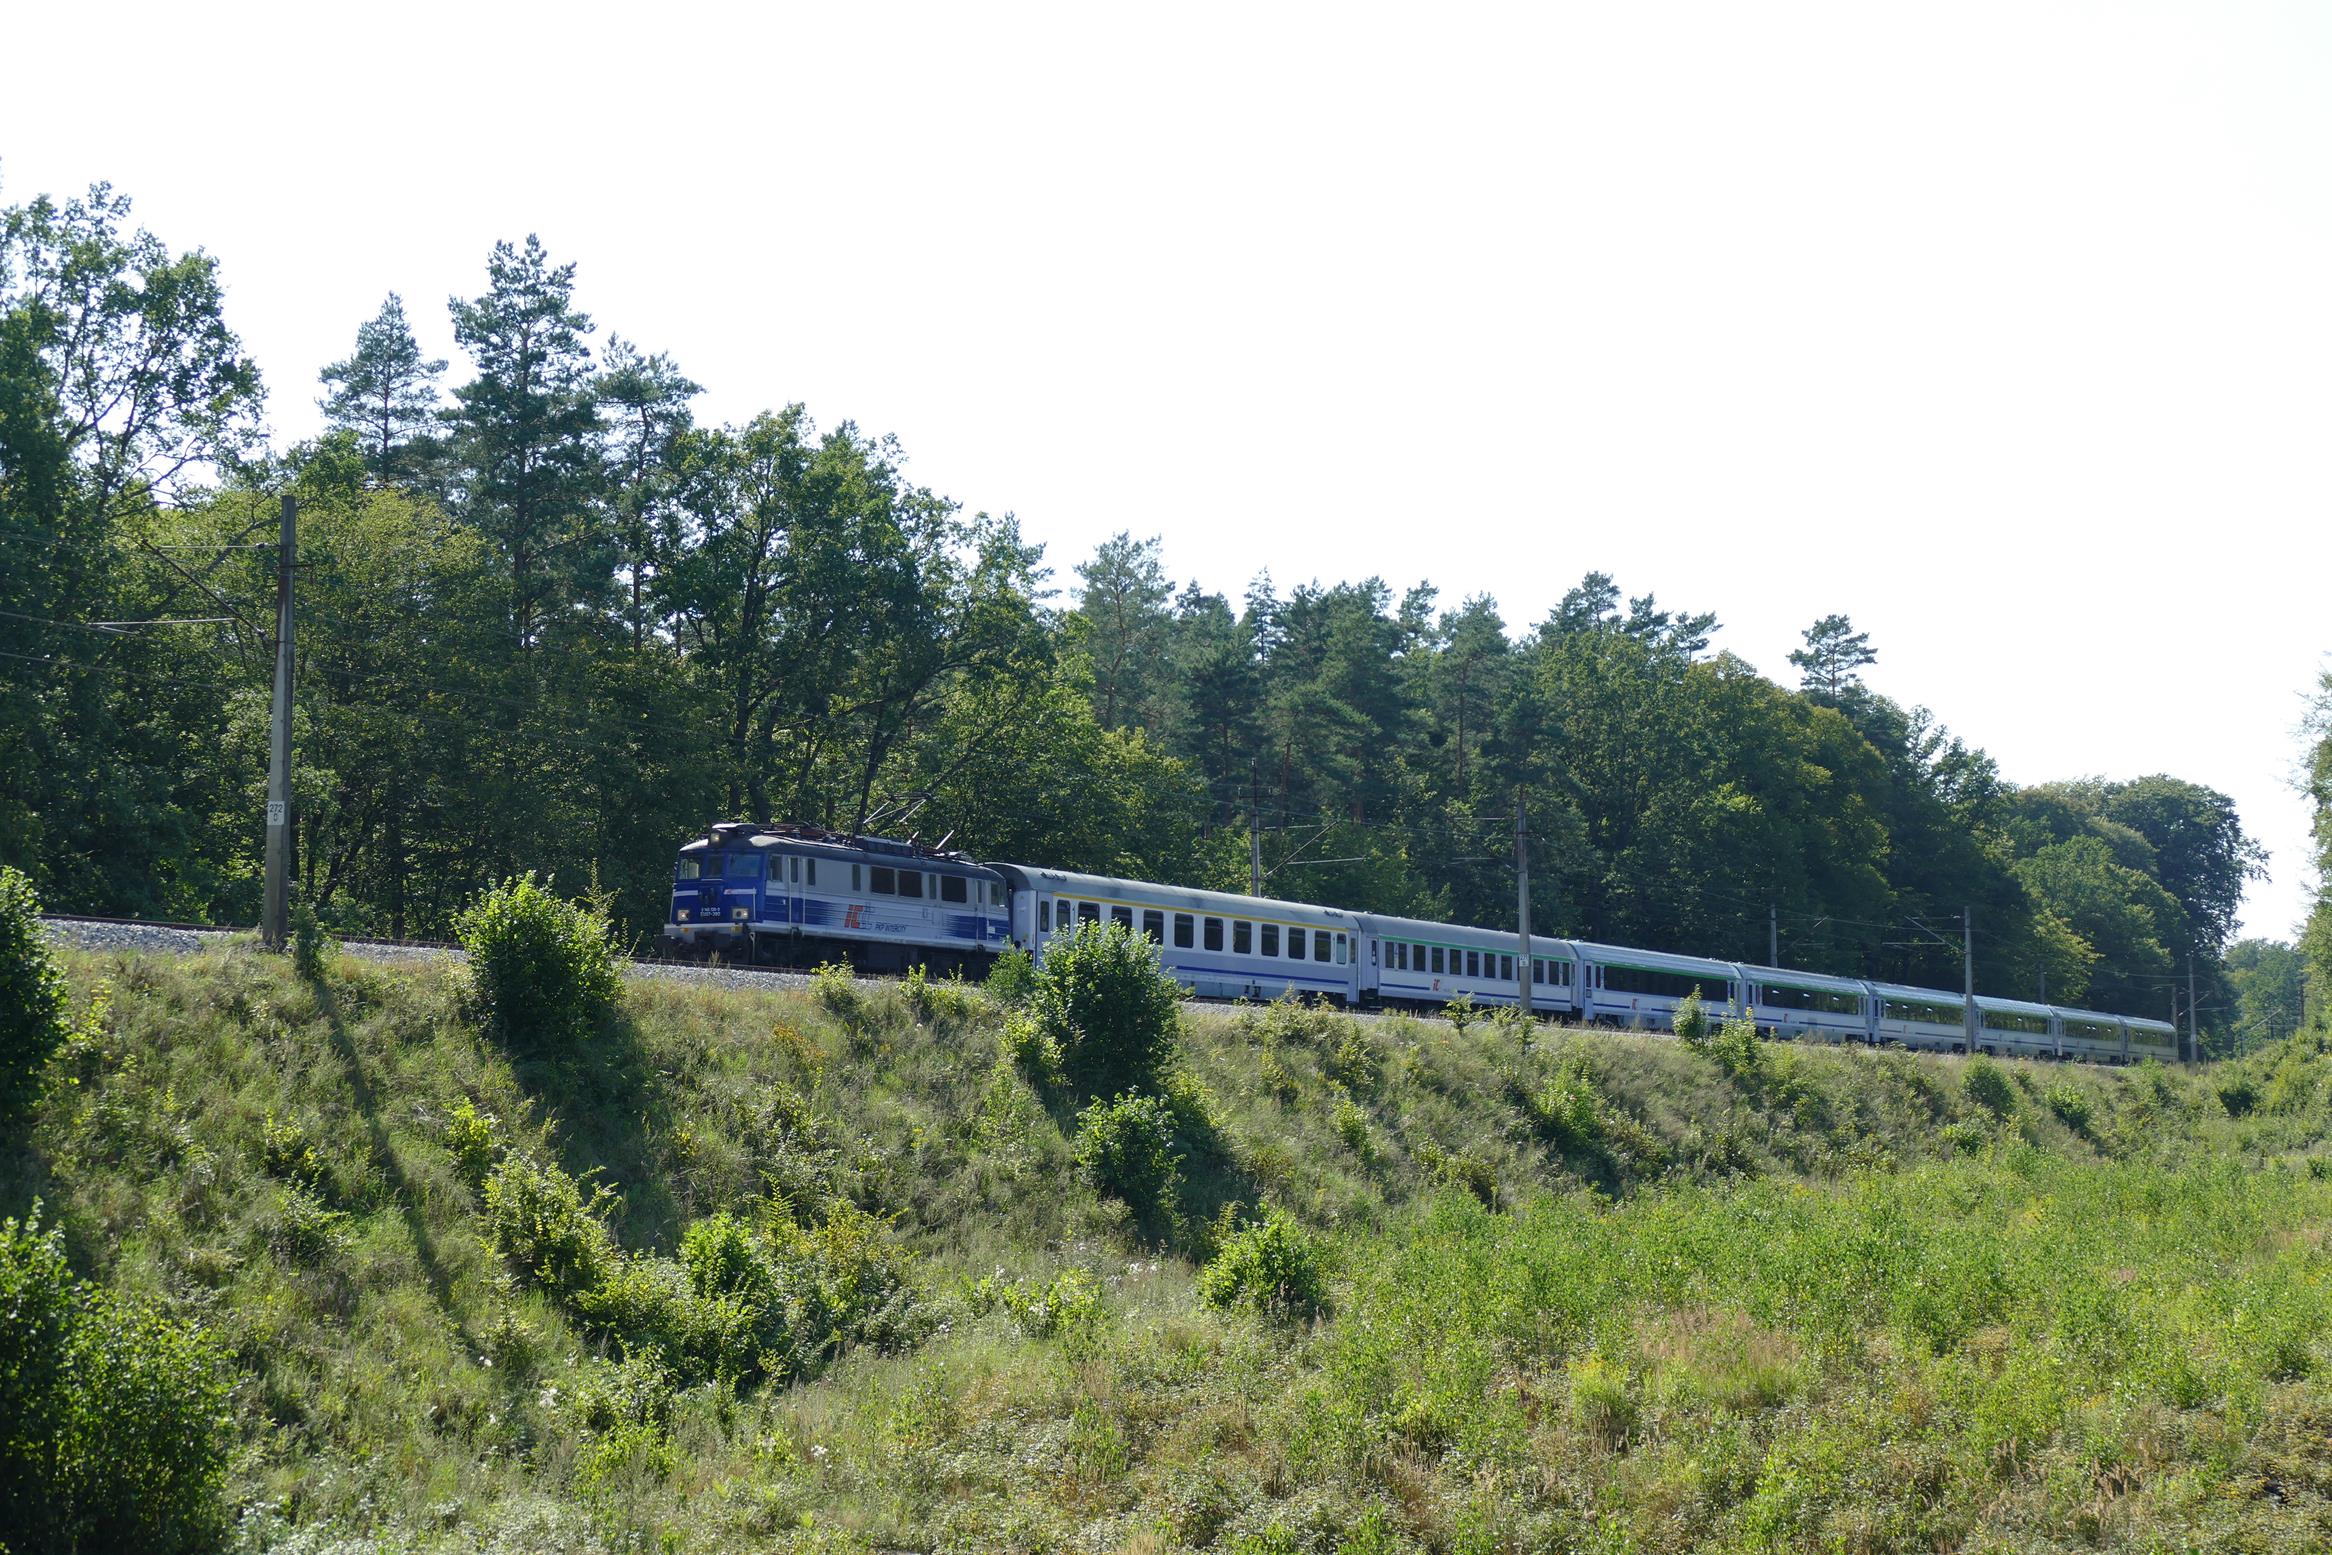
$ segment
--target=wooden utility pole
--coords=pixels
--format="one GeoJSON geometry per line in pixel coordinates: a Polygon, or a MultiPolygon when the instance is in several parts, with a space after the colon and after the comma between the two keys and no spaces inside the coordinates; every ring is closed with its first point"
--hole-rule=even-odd
{"type": "Polygon", "coordinates": [[[2190,952],[2187,959],[2187,1061],[2191,1063],[2200,1061],[2193,960],[2190,952]]]}
{"type": "Polygon", "coordinates": [[[1525,790],[1518,786],[1515,801],[1515,840],[1518,907],[1518,1007],[1525,1017],[1533,1015],[1533,969],[1527,826],[1525,810],[1525,790]]]}
{"type": "Polygon", "coordinates": [[[270,762],[265,819],[265,885],[262,937],[268,949],[282,950],[289,938],[289,897],[292,842],[290,792],[293,652],[293,576],[297,498],[288,492],[282,497],[279,549],[276,654],[271,720],[270,762]]]}
{"type": "Polygon", "coordinates": [[[1250,786],[1250,842],[1251,896],[1261,897],[1263,890],[1263,873],[1260,840],[1260,805],[1258,767],[1257,762],[1251,757],[1250,786]]]}
{"type": "Polygon", "coordinates": [[[1779,968],[1778,945],[1778,907],[1769,903],[1769,953],[1768,966],[1779,968]]]}
{"type": "Polygon", "coordinates": [[[1966,1050],[1971,1056],[1977,1052],[1978,1014],[1975,1002],[1975,988],[1972,931],[1972,908],[1963,908],[1963,962],[1965,1009],[1964,1013],[1966,1050]]]}

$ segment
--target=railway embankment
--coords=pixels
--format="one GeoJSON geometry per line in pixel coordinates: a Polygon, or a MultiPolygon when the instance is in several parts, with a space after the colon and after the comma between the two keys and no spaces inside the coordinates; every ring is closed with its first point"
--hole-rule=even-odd
{"type": "Polygon", "coordinates": [[[2332,1062],[2307,1038],[2230,1066],[2116,1071],[1759,1043],[1737,1031],[1704,1041],[1273,1008],[1183,1007],[1158,1095],[1088,1108],[1012,1003],[954,984],[810,978],[798,986],[629,977],[608,1019],[549,1045],[496,1036],[454,958],[268,957],[246,941],[99,940],[62,948],[75,1028],[0,1157],[7,1213],[35,1202],[77,1274],[206,1334],[227,1386],[223,1499],[243,1549],[1028,1548],[1284,1550],[2318,1548],[2332,1522],[2332,1252],[2332,1062]]]}

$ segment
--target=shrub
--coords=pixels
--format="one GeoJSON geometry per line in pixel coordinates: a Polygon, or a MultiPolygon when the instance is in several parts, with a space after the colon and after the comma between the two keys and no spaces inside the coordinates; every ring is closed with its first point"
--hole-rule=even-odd
{"type": "Polygon", "coordinates": [[[2076,1133],[2086,1134],[2092,1121],[2092,1105],[2087,1094],[2069,1082],[2060,1080],[2049,1083],[2042,1094],[2044,1102],[2051,1112],[2076,1133]]]}
{"type": "Polygon", "coordinates": [[[1034,991],[1036,976],[1035,964],[1026,949],[1014,946],[998,955],[984,982],[985,991],[1000,1005],[1015,1009],[1025,1004],[1034,991]]]}
{"type": "Polygon", "coordinates": [[[1089,1272],[1075,1267],[1063,1271],[1047,1284],[1025,1285],[995,1277],[983,1277],[970,1288],[967,1300],[974,1313],[981,1315],[1001,1309],[1026,1336],[1040,1339],[1062,1334],[1086,1335],[1099,1326],[1105,1313],[1102,1288],[1089,1272]]]}
{"type": "Polygon", "coordinates": [[[1545,1084],[1533,1091],[1519,1074],[1510,1073],[1505,1081],[1508,1094],[1535,1135],[1562,1152],[1590,1152],[1601,1146],[1604,1137],[1603,1102],[1584,1061],[1575,1056],[1565,1058],[1545,1084]]]}
{"type": "Polygon", "coordinates": [[[1725,1020],[1705,1049],[1726,1073],[1738,1080],[1753,1084],[1764,1076],[1766,1049],[1753,1021],[1743,1017],[1725,1020]]]}
{"type": "Polygon", "coordinates": [[[1178,1053],[1180,989],[1161,969],[1156,944],[1123,924],[1086,922],[1071,936],[1051,942],[1028,1006],[1038,1026],[1059,1050],[1063,1076],[1081,1096],[1099,1098],[1133,1091],[1158,1092],[1178,1053]]]}
{"type": "Polygon", "coordinates": [[[977,1009],[977,999],[972,986],[958,975],[952,974],[944,979],[932,980],[922,965],[910,968],[902,986],[902,996],[918,1024],[940,1027],[960,1026],[974,1015],[977,1009]]]}
{"type": "Polygon", "coordinates": [[[1462,1036],[1479,1013],[1472,995],[1469,991],[1461,994],[1445,1006],[1443,1014],[1457,1033],[1462,1036]]]}
{"type": "Polygon", "coordinates": [[[1061,1081],[1061,1055],[1056,1044],[1035,1019],[1024,1012],[1017,1011],[1006,1018],[1000,1040],[1003,1056],[1018,1073],[1041,1090],[1050,1090],[1061,1081]]]}
{"type": "Polygon", "coordinates": [[[314,910],[305,901],[295,905],[292,911],[292,949],[295,971],[304,980],[312,982],[322,979],[330,969],[338,950],[338,944],[326,934],[314,910]]]}
{"type": "Polygon", "coordinates": [[[537,883],[531,872],[495,886],[456,918],[456,932],[468,956],[472,993],[490,1022],[509,1040],[522,1045],[555,1043],[585,1036],[614,1007],[621,990],[616,951],[607,917],[598,906],[564,900],[537,883]]]}
{"type": "Polygon", "coordinates": [[[1499,1189],[1494,1164],[1479,1156],[1465,1151],[1449,1152],[1429,1140],[1417,1148],[1417,1158],[1431,1179],[1441,1186],[1459,1189],[1471,1195],[1486,1209],[1496,1210],[1499,1206],[1499,1189]]]}
{"type": "Polygon", "coordinates": [[[36,1219],[0,1221],[0,1526],[19,1555],[51,1550],[112,1549],[169,1552],[217,1548],[226,1536],[224,1493],[228,1438],[226,1361],[208,1334],[86,1284],[70,1274],[55,1232],[42,1233],[36,1219]]]}
{"type": "Polygon", "coordinates": [[[601,1186],[587,1199],[573,1176],[524,1152],[511,1151],[486,1181],[484,1196],[489,1235],[496,1249],[552,1295],[570,1303],[602,1283],[619,1255],[600,1217],[611,1190],[601,1186]]]}
{"type": "Polygon", "coordinates": [[[2004,1117],[2014,1109],[2015,1099],[2013,1087],[2006,1072],[1986,1055],[1978,1054],[1970,1058],[1962,1072],[1961,1085],[1963,1093],[1969,1101],[1996,1117],[2004,1117]]]}
{"type": "Polygon", "coordinates": [[[0,867],[0,1119],[25,1107],[36,1093],[44,1065],[71,1034],[66,981],[57,967],[40,920],[40,902],[28,878],[14,868],[0,867]]]}
{"type": "Polygon", "coordinates": [[[445,1129],[445,1143],[453,1156],[457,1173],[474,1193],[483,1193],[487,1180],[503,1152],[494,1115],[480,1113],[471,1101],[464,1099],[453,1108],[445,1129]]]}
{"type": "Polygon", "coordinates": [[[1081,1169],[1098,1190],[1126,1203],[1144,1224],[1155,1226],[1170,1221],[1180,1182],[1172,1111],[1163,1098],[1129,1092],[1109,1101],[1092,1103],[1081,1113],[1074,1154],[1081,1169]]]}
{"type": "Polygon", "coordinates": [[[1300,1226],[1275,1210],[1260,1220],[1222,1239],[1215,1256],[1199,1274],[1199,1291],[1206,1304],[1226,1309],[1242,1306],[1276,1322],[1305,1319],[1325,1310],[1327,1303],[1325,1261],[1318,1247],[1300,1226]]]}
{"type": "Polygon", "coordinates": [[[2256,1108],[2260,1099],[2258,1088],[2245,1076],[2229,1076],[2220,1080],[2217,1086],[2217,1094],[2222,1106],[2230,1118],[2241,1118],[2256,1108]]]}
{"type": "Polygon", "coordinates": [[[1332,1047],[1322,1058],[1322,1070],[1330,1079],[1356,1095],[1372,1095],[1381,1089],[1386,1061],[1383,1047],[1356,1022],[1347,1018],[1332,1047]]]}
{"type": "Polygon", "coordinates": [[[1606,1447],[1619,1448],[1634,1434],[1639,1413],[1626,1368],[1592,1351],[1572,1361],[1567,1368],[1571,1387],[1570,1412],[1575,1423],[1606,1447]]]}
{"type": "Polygon", "coordinates": [[[1676,1006],[1673,1023],[1675,1034],[1689,1047],[1696,1051],[1705,1050],[1710,1038],[1710,1025],[1700,989],[1697,985],[1676,1006]]]}

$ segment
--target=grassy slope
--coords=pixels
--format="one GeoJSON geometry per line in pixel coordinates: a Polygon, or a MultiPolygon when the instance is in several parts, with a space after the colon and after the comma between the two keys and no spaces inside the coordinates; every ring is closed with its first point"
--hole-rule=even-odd
{"type": "Polygon", "coordinates": [[[342,963],[319,985],[242,949],[188,960],[72,958],[76,986],[113,985],[108,1035],[66,1057],[27,1151],[0,1163],[0,1205],[42,1198],[81,1267],[215,1324],[244,1367],[235,1486],[248,1546],[539,1549],[673,1547],[1523,1549],[2321,1548],[2332,1529],[2332,1395],[2318,1378],[2332,1298],[2323,1057],[2303,1048],[2202,1075],[2022,1069],[1983,1107],[1952,1060],[1770,1046],[1728,1064],[1665,1040],[1447,1025],[1194,1010],[1187,1048],[1215,1110],[1215,1142],[1190,1160],[1183,1228],[1154,1246],[1076,1179],[1062,1115],[996,1062],[998,1016],[979,998],[938,998],[921,1021],[896,987],[825,999],[634,982],[618,1030],[561,1060],[514,1064],[465,1023],[452,973],[342,963]],[[917,1261],[931,1334],[905,1354],[854,1353],[794,1387],[684,1396],[663,1451],[609,1450],[573,1407],[594,1373],[588,1344],[494,1254],[443,1135],[463,1099],[621,1191],[610,1220],[628,1247],[670,1251],[690,1218],[823,1183],[888,1216],[917,1261]],[[1340,1267],[1331,1317],[1291,1332],[1199,1307],[1191,1263],[1227,1201],[1283,1205],[1325,1236],[1340,1267]],[[975,1293],[982,1276],[1036,1292],[1068,1269],[1091,1275],[1099,1314],[1058,1324],[975,1293]]]}

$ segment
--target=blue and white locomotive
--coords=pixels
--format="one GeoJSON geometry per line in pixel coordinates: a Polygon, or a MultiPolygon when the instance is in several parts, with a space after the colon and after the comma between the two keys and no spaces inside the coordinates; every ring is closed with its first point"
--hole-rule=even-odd
{"type": "Polygon", "coordinates": [[[2179,1056],[2178,1032],[2169,1023],[1981,995],[1970,1005],[1961,993],[1551,937],[1533,937],[1524,968],[1516,934],[1017,864],[984,865],[963,854],[805,826],[722,823],[680,848],[664,941],[677,952],[794,965],[842,958],[871,971],[920,966],[979,975],[1010,945],[1041,960],[1053,943],[1088,922],[1116,922],[1157,942],[1162,968],[1197,997],[1271,1000],[1290,993],[1357,1006],[1439,1010],[1463,998],[1483,1007],[1519,1005],[1526,974],[1533,1011],[1590,1024],[1670,1031],[1681,1003],[1696,992],[1711,1016],[1745,1016],[1767,1035],[1957,1051],[1980,1052],[2118,1063],[2179,1056]]]}
{"type": "Polygon", "coordinates": [[[795,966],[843,959],[870,970],[901,970],[920,964],[936,971],[983,972],[1008,939],[1006,892],[1002,876],[963,855],[887,839],[845,836],[809,826],[723,823],[680,848],[663,940],[680,953],[795,966]]]}

